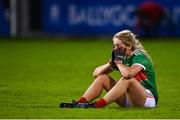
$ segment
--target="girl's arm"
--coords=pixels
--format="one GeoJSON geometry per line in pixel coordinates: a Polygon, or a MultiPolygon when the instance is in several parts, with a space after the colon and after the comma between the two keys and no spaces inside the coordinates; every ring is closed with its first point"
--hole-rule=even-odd
{"type": "Polygon", "coordinates": [[[143,69],[142,67],[138,65],[134,65],[130,67],[128,67],[122,64],[117,64],[118,67],[120,71],[122,76],[125,78],[129,79],[132,78],[143,69]]]}
{"type": "Polygon", "coordinates": [[[107,63],[103,65],[96,68],[93,73],[93,77],[95,78],[102,74],[107,74],[113,71],[113,70],[110,63],[107,63]]]}

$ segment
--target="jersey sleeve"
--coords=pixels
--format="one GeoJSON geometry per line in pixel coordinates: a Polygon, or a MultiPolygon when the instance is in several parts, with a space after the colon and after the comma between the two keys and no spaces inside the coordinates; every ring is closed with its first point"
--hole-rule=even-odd
{"type": "Polygon", "coordinates": [[[146,56],[141,52],[137,52],[136,54],[135,52],[135,56],[133,60],[133,64],[131,65],[137,65],[141,66],[145,71],[148,64],[149,64],[149,60],[148,60],[147,56],[146,56]]]}

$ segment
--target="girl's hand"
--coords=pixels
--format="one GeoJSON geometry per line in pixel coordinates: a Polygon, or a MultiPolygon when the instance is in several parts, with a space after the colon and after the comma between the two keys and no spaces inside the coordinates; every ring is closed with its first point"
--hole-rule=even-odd
{"type": "Polygon", "coordinates": [[[115,61],[113,61],[117,64],[121,64],[122,62],[125,58],[126,48],[121,48],[123,47],[119,48],[116,48],[118,49],[114,50],[115,57],[115,61]]]}

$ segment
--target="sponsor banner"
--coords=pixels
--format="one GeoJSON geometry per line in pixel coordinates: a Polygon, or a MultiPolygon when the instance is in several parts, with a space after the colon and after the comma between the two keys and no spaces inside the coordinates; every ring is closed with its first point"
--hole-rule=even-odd
{"type": "MultiPolygon", "coordinates": [[[[112,35],[117,32],[123,29],[129,29],[141,35],[145,35],[145,31],[142,27],[138,26],[139,19],[136,13],[139,6],[144,3],[144,0],[135,0],[137,1],[129,0],[124,1],[114,0],[65,0],[67,1],[61,0],[43,0],[43,31],[49,33],[59,34],[76,35],[112,35]]],[[[180,18],[180,2],[177,0],[156,0],[155,2],[163,7],[165,14],[165,19],[156,27],[156,31],[151,34],[157,34],[161,36],[180,36],[180,22],[179,24],[180,18]]]]}

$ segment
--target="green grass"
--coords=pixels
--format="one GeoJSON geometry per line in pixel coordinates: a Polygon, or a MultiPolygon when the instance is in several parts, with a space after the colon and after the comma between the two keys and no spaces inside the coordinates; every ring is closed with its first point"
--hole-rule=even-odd
{"type": "MultiPolygon", "coordinates": [[[[123,108],[118,106],[114,103],[102,109],[60,109],[58,106],[61,101],[70,101],[79,98],[93,80],[92,73],[95,67],[104,63],[108,60],[111,53],[111,41],[105,40],[66,40],[53,40],[49,39],[42,40],[34,39],[14,40],[5,39],[0,41],[0,118],[180,118],[180,64],[178,64],[180,59],[180,40],[153,40],[143,41],[144,46],[149,52],[153,60],[157,75],[157,82],[159,94],[159,102],[158,107],[154,109],[140,108],[123,108]]],[[[118,72],[112,74],[117,80],[119,77],[118,72]]]]}

